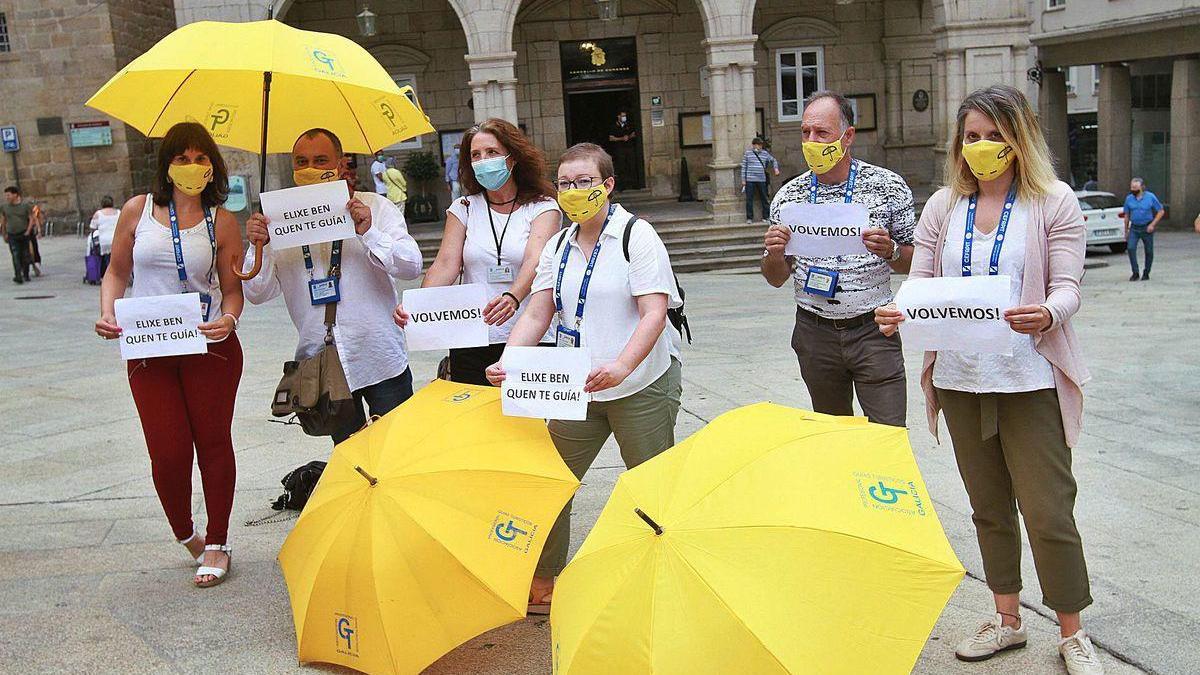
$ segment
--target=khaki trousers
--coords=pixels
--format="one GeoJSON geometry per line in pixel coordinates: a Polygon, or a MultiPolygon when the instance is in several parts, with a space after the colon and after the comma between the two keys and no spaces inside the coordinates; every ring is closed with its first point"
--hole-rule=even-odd
{"type": "MultiPolygon", "coordinates": [[[[615,435],[626,468],[632,468],[654,457],[675,444],[674,430],[682,390],[680,362],[672,358],[668,370],[654,382],[635,394],[617,400],[589,403],[586,421],[551,420],[548,424],[550,435],[561,457],[577,478],[581,480],[608,438],[615,435]]],[[[549,533],[535,573],[540,577],[553,577],[560,573],[566,564],[570,540],[570,514],[572,502],[567,503],[549,533]]]]}
{"type": "Polygon", "coordinates": [[[988,586],[996,594],[1015,594],[1021,590],[1021,537],[1017,514],[1019,508],[1028,534],[1045,605],[1061,613],[1077,613],[1092,603],[1081,539],[1072,513],[1077,490],[1071,467],[1071,449],[1066,445],[1057,393],[1053,388],[1029,392],[975,394],[938,388],[937,392],[954,446],[957,463],[969,497],[988,586]]]}

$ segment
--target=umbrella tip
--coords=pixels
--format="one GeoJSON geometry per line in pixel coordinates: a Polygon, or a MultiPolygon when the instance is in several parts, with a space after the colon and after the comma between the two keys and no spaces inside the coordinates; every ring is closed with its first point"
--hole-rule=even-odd
{"type": "Polygon", "coordinates": [[[354,466],[355,470],[367,480],[372,487],[376,485],[378,481],[378,479],[367,472],[360,466],[354,466]]]}
{"type": "Polygon", "coordinates": [[[656,536],[661,536],[664,532],[663,528],[639,508],[635,508],[635,513],[654,530],[656,536]]]}

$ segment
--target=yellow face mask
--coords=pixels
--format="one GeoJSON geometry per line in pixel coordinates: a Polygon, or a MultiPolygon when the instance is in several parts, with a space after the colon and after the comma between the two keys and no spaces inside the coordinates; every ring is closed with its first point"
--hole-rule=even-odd
{"type": "Polygon", "coordinates": [[[606,186],[600,184],[585,190],[577,188],[559,192],[557,199],[559,205],[572,221],[578,223],[585,222],[603,210],[607,203],[609,193],[606,186]]]}
{"type": "Polygon", "coordinates": [[[997,178],[1004,173],[1015,159],[1015,153],[1010,145],[1006,143],[982,139],[969,144],[964,143],[962,147],[962,156],[977,179],[981,181],[989,181],[997,178]]]}
{"type": "Polygon", "coordinates": [[[168,176],[172,184],[186,195],[193,196],[199,195],[212,180],[213,170],[211,165],[206,165],[192,163],[188,164],[171,164],[168,169],[168,176]]]}
{"type": "Polygon", "coordinates": [[[837,141],[830,143],[825,143],[813,141],[806,141],[802,143],[802,149],[806,162],[813,171],[818,174],[823,174],[831,170],[845,156],[845,150],[841,143],[842,137],[839,137],[837,141]]]}
{"type": "Polygon", "coordinates": [[[336,169],[325,169],[313,167],[307,167],[294,170],[293,175],[294,182],[298,186],[303,186],[316,184],[320,183],[331,182],[337,179],[338,175],[336,169]]]}

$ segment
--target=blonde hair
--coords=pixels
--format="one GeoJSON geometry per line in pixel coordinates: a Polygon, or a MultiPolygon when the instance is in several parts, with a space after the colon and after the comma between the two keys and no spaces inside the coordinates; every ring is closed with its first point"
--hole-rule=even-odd
{"type": "Polygon", "coordinates": [[[964,100],[957,111],[955,135],[948,148],[944,172],[945,183],[956,194],[965,196],[978,192],[978,182],[962,155],[965,120],[968,112],[975,111],[987,116],[995,125],[1006,143],[1011,146],[1015,155],[1014,166],[1018,197],[1028,199],[1046,194],[1057,179],[1049,149],[1039,122],[1025,95],[1015,88],[1005,85],[994,85],[971,92],[964,100]]]}

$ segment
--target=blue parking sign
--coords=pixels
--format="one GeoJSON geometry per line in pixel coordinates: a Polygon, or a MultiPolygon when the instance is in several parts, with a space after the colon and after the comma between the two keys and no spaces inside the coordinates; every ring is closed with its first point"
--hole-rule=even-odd
{"type": "Polygon", "coordinates": [[[15,152],[20,149],[17,131],[15,126],[0,127],[0,140],[2,140],[3,148],[4,152],[15,152]]]}

